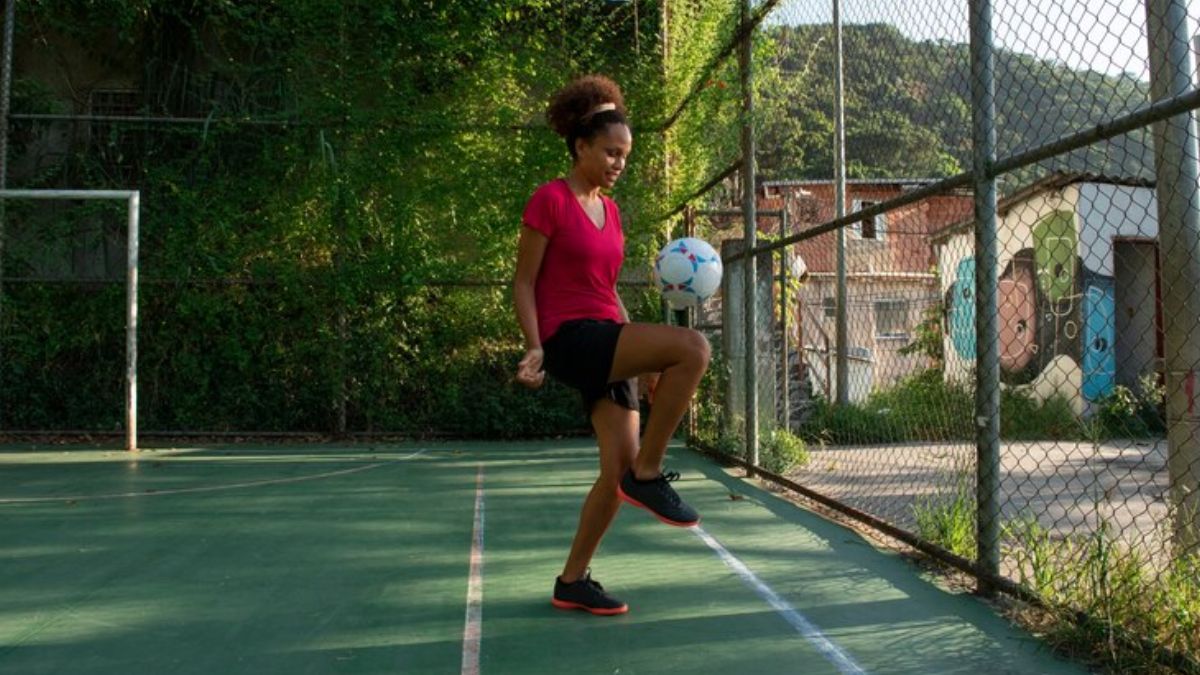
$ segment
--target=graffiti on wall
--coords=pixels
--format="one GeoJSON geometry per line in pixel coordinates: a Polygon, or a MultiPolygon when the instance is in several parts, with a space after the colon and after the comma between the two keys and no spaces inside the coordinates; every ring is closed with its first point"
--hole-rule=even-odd
{"type": "MultiPolygon", "coordinates": [[[[1009,385],[1030,385],[1035,392],[1047,391],[1095,401],[1114,390],[1116,368],[1113,278],[1088,269],[1077,252],[1077,238],[1073,212],[1056,209],[1040,219],[1031,229],[1033,247],[1017,250],[1003,266],[998,279],[999,358],[1002,381],[1009,385]],[[1050,383],[1071,384],[1068,392],[1050,383]]],[[[946,333],[957,357],[973,362],[977,355],[975,331],[975,292],[976,262],[972,255],[958,260],[946,293],[946,333]]]]}

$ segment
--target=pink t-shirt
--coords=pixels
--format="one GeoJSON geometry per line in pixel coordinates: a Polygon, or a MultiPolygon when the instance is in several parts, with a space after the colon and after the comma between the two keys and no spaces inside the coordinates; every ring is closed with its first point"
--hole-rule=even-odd
{"type": "Polygon", "coordinates": [[[564,179],[558,179],[540,186],[530,198],[523,215],[523,224],[549,238],[535,286],[539,336],[542,341],[549,339],[564,321],[583,318],[604,319],[623,322],[615,291],[615,286],[624,256],[624,241],[618,208],[613,200],[602,196],[606,215],[604,228],[596,228],[564,179]]]}

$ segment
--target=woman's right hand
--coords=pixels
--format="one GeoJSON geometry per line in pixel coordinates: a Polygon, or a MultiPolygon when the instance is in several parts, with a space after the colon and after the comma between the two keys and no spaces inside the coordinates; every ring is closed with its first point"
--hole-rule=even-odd
{"type": "Polygon", "coordinates": [[[543,384],[545,376],[543,369],[544,354],[542,348],[527,349],[525,356],[519,361],[516,377],[516,381],[531,389],[537,389],[543,384]]]}

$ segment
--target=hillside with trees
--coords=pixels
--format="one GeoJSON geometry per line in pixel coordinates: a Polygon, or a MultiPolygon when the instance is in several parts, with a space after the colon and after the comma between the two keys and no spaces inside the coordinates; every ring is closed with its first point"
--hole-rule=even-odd
{"type": "MultiPolygon", "coordinates": [[[[969,49],[966,44],[909,40],[894,26],[877,24],[843,27],[847,175],[852,178],[907,177],[945,177],[969,168],[971,144],[969,49]]],[[[829,25],[769,26],[763,33],[758,71],[760,176],[765,179],[831,178],[834,89],[834,58],[832,32],[829,25]]],[[[1025,150],[1143,107],[1149,101],[1149,85],[1128,74],[1117,78],[1003,50],[996,54],[997,139],[999,156],[1025,150]]],[[[1084,171],[1129,177],[1153,177],[1152,139],[1145,129],[1091,147],[1021,175],[1006,177],[1008,186],[1016,186],[1036,174],[1055,169],[1084,171]]]]}

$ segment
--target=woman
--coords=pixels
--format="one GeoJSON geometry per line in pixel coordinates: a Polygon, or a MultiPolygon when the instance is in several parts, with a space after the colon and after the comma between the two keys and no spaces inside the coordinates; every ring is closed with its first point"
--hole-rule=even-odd
{"type": "Polygon", "coordinates": [[[592,75],[575,80],[553,96],[547,114],[550,125],[565,141],[573,164],[567,176],[538,187],[526,206],[520,235],[514,286],[514,304],[527,349],[515,379],[534,389],[543,383],[545,372],[579,391],[599,443],[601,472],[585,502],[569,556],[555,584],[552,602],[557,607],[607,615],[625,613],[628,606],[605,592],[602,586],[590,578],[589,563],[623,499],[649,511],[667,524],[685,527],[699,523],[697,512],[683,502],[669,484],[679,474],[661,470],[666,448],[710,360],[707,340],[694,330],[655,324],[632,323],[615,288],[624,255],[619,209],[602,191],[611,189],[625,168],[633,142],[620,89],[610,78],[592,75]],[[645,374],[653,405],[639,444],[639,417],[635,378],[645,374]]]}

